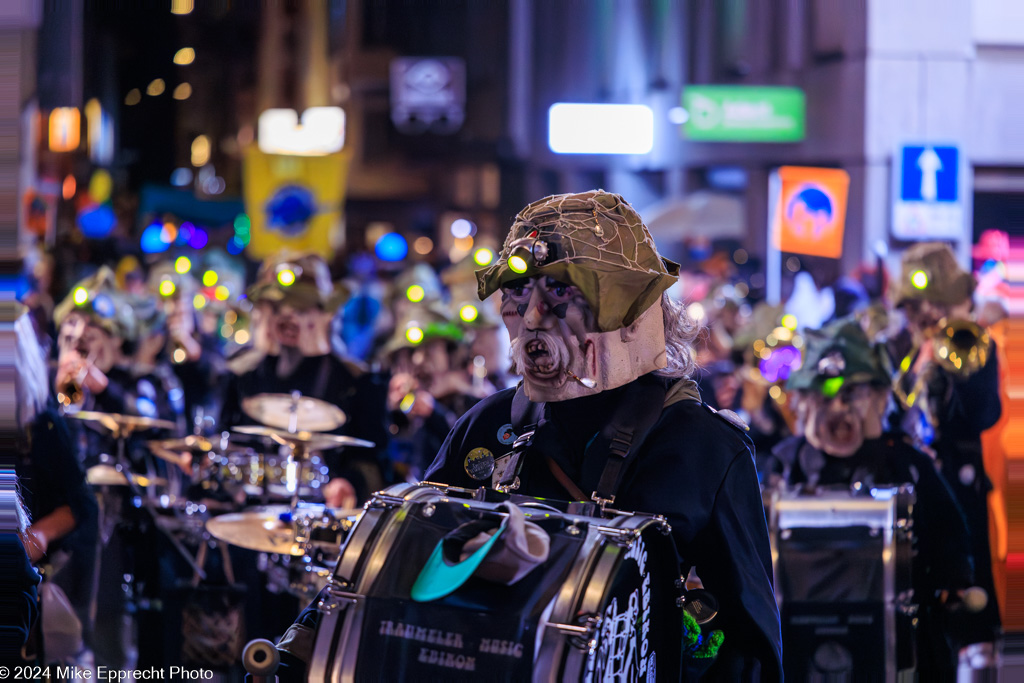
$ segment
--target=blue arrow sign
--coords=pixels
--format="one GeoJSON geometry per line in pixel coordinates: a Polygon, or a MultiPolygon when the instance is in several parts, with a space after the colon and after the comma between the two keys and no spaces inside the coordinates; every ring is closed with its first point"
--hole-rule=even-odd
{"type": "Polygon", "coordinates": [[[934,146],[908,145],[901,148],[900,199],[904,201],[949,202],[957,202],[959,198],[958,185],[959,163],[959,149],[953,146],[934,146]]]}

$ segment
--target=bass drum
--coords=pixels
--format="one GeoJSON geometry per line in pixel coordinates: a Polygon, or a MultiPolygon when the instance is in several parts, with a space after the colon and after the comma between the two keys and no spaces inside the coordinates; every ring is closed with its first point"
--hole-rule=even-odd
{"type": "Polygon", "coordinates": [[[497,680],[518,681],[679,680],[682,619],[677,605],[679,566],[668,523],[661,517],[628,513],[607,517],[584,516],[594,505],[569,505],[578,515],[551,507],[551,501],[430,485],[398,484],[375,496],[348,534],[330,583],[318,606],[321,613],[308,673],[310,681],[447,680],[497,680]],[[551,539],[549,559],[510,587],[471,577],[451,594],[431,602],[415,602],[409,590],[438,542],[449,532],[464,523],[485,518],[500,519],[499,503],[516,502],[528,519],[545,530],[551,539]]]}

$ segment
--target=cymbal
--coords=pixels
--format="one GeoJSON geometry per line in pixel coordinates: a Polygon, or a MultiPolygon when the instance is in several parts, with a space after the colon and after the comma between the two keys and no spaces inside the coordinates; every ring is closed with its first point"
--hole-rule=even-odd
{"type": "MultiPolygon", "coordinates": [[[[216,538],[230,544],[255,551],[296,556],[304,555],[304,548],[296,542],[296,528],[293,519],[304,514],[288,506],[281,505],[257,508],[244,512],[221,515],[210,519],[206,523],[207,531],[216,538]]],[[[360,510],[333,510],[325,507],[325,512],[341,519],[359,514],[360,510]]]]}
{"type": "Polygon", "coordinates": [[[233,432],[254,436],[265,436],[273,439],[282,445],[289,446],[308,453],[343,447],[352,447],[373,448],[375,443],[347,436],[304,431],[293,433],[280,429],[256,425],[245,425],[233,428],[233,432]]]}
{"type": "Polygon", "coordinates": [[[326,432],[334,430],[346,422],[346,416],[340,408],[328,402],[308,396],[298,396],[294,401],[292,395],[266,393],[248,397],[242,401],[242,409],[251,418],[264,425],[285,430],[291,428],[292,408],[296,407],[296,422],[294,427],[297,431],[326,432]]]}
{"type": "MultiPolygon", "coordinates": [[[[128,478],[122,471],[108,464],[99,464],[89,468],[86,474],[86,479],[89,484],[99,486],[128,486],[128,478]]],[[[133,478],[139,486],[146,487],[153,485],[166,485],[166,480],[161,478],[156,477],[152,478],[141,475],[134,475],[133,478]]]]}
{"type": "Polygon", "coordinates": [[[175,423],[167,420],[130,415],[83,410],[72,413],[67,413],[66,416],[74,419],[98,422],[112,432],[129,432],[141,429],[157,428],[162,429],[176,429],[175,423]]]}

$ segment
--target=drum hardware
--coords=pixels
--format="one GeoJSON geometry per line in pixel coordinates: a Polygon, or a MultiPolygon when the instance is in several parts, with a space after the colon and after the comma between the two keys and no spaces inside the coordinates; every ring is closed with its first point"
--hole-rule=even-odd
{"type": "Polygon", "coordinates": [[[602,617],[598,615],[581,615],[578,619],[581,625],[551,622],[545,622],[545,626],[553,628],[560,633],[569,637],[569,642],[578,649],[584,651],[591,651],[596,648],[596,635],[602,623],[602,617]]]}

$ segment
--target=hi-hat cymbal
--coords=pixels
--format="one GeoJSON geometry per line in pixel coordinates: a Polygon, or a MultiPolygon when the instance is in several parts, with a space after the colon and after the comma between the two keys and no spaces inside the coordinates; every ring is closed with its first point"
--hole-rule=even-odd
{"type": "MultiPolygon", "coordinates": [[[[216,538],[230,544],[255,551],[296,556],[304,555],[304,547],[296,542],[296,526],[293,520],[302,514],[290,507],[281,505],[263,507],[239,513],[226,514],[212,518],[206,522],[207,531],[216,538]]],[[[324,509],[336,518],[341,519],[359,514],[360,510],[338,510],[324,509]]]]}
{"type": "MultiPolygon", "coordinates": [[[[106,464],[99,464],[89,468],[86,474],[86,479],[89,484],[99,486],[128,486],[128,478],[124,473],[113,466],[106,464]]],[[[166,485],[166,480],[157,477],[152,478],[141,475],[133,475],[133,478],[139,486],[146,487],[153,485],[166,485]]]]}
{"type": "Polygon", "coordinates": [[[254,436],[265,436],[273,439],[282,445],[291,446],[298,450],[310,453],[342,447],[352,447],[373,448],[375,443],[347,436],[304,431],[293,433],[280,429],[256,425],[252,426],[247,425],[233,428],[233,432],[254,436]]]}
{"type": "Polygon", "coordinates": [[[153,428],[162,429],[176,429],[175,423],[167,420],[130,415],[83,410],[72,413],[67,413],[66,416],[74,419],[97,422],[113,432],[131,432],[136,430],[153,428]]]}
{"type": "Polygon", "coordinates": [[[294,396],[287,394],[263,393],[242,400],[242,409],[251,418],[264,425],[285,430],[292,428],[298,431],[325,432],[334,430],[346,422],[346,416],[340,408],[323,400],[305,396],[294,396]],[[292,426],[293,416],[296,422],[292,426]]]}

